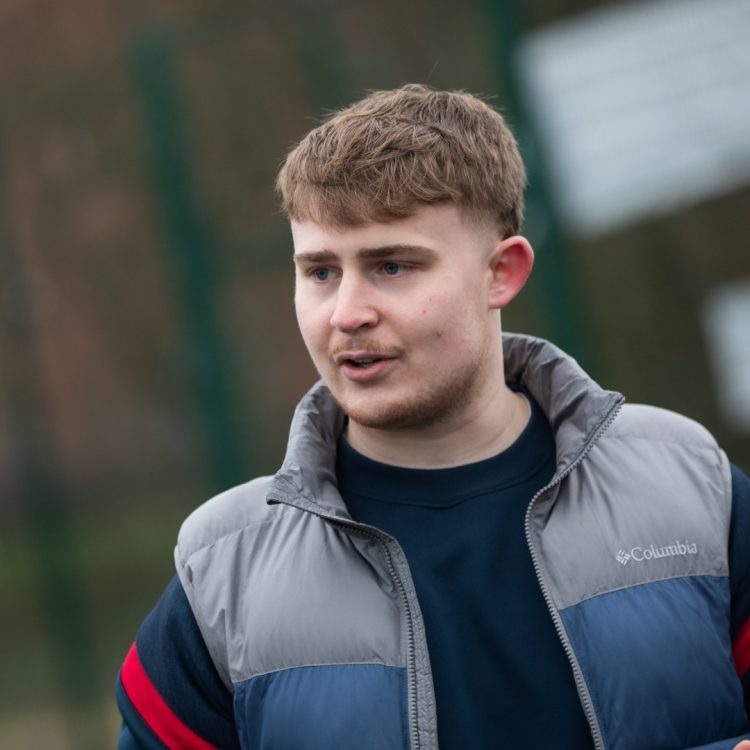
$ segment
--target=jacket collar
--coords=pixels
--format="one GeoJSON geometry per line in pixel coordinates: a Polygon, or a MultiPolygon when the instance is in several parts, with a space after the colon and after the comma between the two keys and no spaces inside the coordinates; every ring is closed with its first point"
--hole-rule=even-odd
{"type": "MultiPolygon", "coordinates": [[[[618,393],[604,390],[584,372],[577,362],[551,343],[539,338],[514,334],[503,334],[506,381],[523,385],[537,402],[549,421],[557,446],[557,476],[563,474],[588,448],[612,418],[624,398],[618,393]]],[[[291,425],[287,452],[281,468],[274,478],[268,496],[269,502],[281,501],[318,513],[348,519],[349,515],[338,491],[335,470],[336,442],[346,419],[322,381],[318,381],[307,393],[297,407],[291,425]]]]}
{"type": "Polygon", "coordinates": [[[576,361],[554,345],[542,339],[523,335],[504,334],[503,339],[506,381],[523,385],[537,402],[548,420],[555,438],[557,454],[557,475],[564,473],[568,468],[599,434],[625,399],[620,393],[603,389],[580,367],[576,361]]]}

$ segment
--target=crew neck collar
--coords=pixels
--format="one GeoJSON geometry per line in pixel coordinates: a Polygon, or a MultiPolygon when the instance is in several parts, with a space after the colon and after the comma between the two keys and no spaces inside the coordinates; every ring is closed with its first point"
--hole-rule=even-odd
{"type": "Polygon", "coordinates": [[[425,506],[446,506],[488,492],[498,492],[524,481],[541,469],[554,454],[554,441],[547,421],[533,398],[524,393],[530,404],[531,415],[523,431],[509,447],[494,456],[476,462],[447,468],[425,469],[408,468],[381,463],[358,452],[346,440],[343,431],[339,438],[336,469],[339,488],[344,496],[353,493],[376,501],[425,506]]]}

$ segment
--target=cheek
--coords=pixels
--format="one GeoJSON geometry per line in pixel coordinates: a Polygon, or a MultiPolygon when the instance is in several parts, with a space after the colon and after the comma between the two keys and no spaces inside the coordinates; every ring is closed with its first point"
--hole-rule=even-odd
{"type": "Polygon", "coordinates": [[[487,312],[480,305],[468,304],[466,300],[462,300],[458,305],[444,308],[451,311],[434,320],[431,331],[434,344],[445,352],[454,352],[457,356],[475,351],[488,334],[487,323],[487,312]]]}
{"type": "Polygon", "coordinates": [[[311,331],[320,328],[321,321],[324,316],[325,305],[321,303],[321,299],[308,291],[297,290],[294,299],[294,306],[298,324],[301,330],[311,331]]]}
{"type": "Polygon", "coordinates": [[[324,334],[328,327],[321,323],[320,312],[303,304],[296,304],[295,309],[298,327],[304,342],[309,351],[313,356],[325,343],[325,338],[324,334]]]}
{"type": "Polygon", "coordinates": [[[481,306],[463,295],[459,299],[451,295],[433,295],[415,308],[410,320],[408,328],[415,334],[421,334],[430,339],[448,340],[452,338],[460,341],[468,332],[467,327],[475,327],[481,312],[481,306]]]}

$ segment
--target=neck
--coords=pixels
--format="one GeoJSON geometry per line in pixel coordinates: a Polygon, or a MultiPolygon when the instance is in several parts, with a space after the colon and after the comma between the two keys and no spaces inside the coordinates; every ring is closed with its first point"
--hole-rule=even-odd
{"type": "Polygon", "coordinates": [[[447,416],[444,420],[425,426],[396,429],[369,428],[350,420],[346,437],[350,445],[360,453],[381,463],[412,468],[444,468],[472,463],[496,455],[507,448],[519,437],[530,417],[530,407],[525,397],[510,390],[504,382],[501,369],[500,374],[495,373],[494,385],[471,402],[458,414],[447,416]]]}

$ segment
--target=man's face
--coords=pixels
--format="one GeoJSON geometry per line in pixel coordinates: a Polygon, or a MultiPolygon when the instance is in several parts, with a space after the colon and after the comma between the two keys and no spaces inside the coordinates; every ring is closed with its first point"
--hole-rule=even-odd
{"type": "Polygon", "coordinates": [[[295,303],[299,327],[314,364],[339,404],[352,420],[367,428],[391,429],[427,426],[457,416],[477,402],[490,377],[501,377],[488,362],[499,335],[497,313],[487,302],[491,275],[489,257],[498,239],[491,231],[468,223],[453,205],[424,206],[409,218],[339,230],[309,222],[292,222],[296,272],[295,303]]]}

